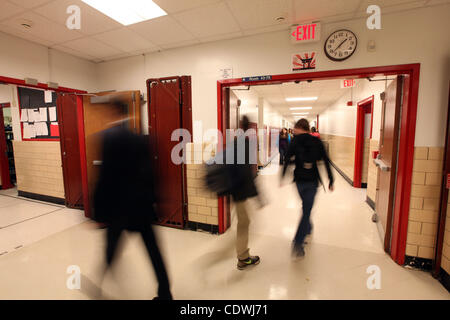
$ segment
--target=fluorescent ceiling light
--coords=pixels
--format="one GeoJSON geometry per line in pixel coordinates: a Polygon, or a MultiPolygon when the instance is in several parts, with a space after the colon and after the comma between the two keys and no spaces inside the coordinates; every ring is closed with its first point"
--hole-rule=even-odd
{"type": "Polygon", "coordinates": [[[307,112],[305,113],[291,113],[294,115],[306,115],[310,113],[307,112]]]}
{"type": "Polygon", "coordinates": [[[312,107],[291,107],[290,110],[307,110],[312,109],[312,107]]]}
{"type": "Polygon", "coordinates": [[[151,0],[83,0],[81,1],[120,23],[124,25],[128,25],[148,20],[162,16],[167,15],[167,13],[151,0]]]}
{"type": "Polygon", "coordinates": [[[289,102],[296,101],[312,101],[317,100],[317,97],[297,97],[293,98],[286,98],[285,100],[289,102]]]}

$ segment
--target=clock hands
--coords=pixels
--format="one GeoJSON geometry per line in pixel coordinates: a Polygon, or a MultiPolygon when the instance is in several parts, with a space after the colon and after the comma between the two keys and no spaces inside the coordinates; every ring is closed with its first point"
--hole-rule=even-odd
{"type": "Polygon", "coordinates": [[[335,51],[341,47],[343,43],[344,43],[349,39],[345,39],[344,41],[340,43],[338,47],[333,51],[335,51]]]}

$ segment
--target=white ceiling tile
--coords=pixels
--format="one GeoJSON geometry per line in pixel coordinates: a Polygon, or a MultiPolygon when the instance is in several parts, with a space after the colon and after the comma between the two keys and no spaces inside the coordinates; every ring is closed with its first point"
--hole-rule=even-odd
{"type": "Polygon", "coordinates": [[[96,10],[79,0],[59,0],[33,10],[36,11],[35,12],[53,21],[65,26],[69,16],[66,12],[68,6],[73,5],[79,6],[81,10],[81,27],[80,32],[86,35],[91,35],[124,27],[123,25],[96,10]]]}
{"type": "Polygon", "coordinates": [[[84,36],[75,30],[70,30],[35,13],[29,11],[12,18],[1,21],[1,24],[14,28],[22,32],[36,37],[47,41],[53,43],[58,43],[68,41],[84,36]],[[31,21],[32,27],[28,29],[24,28],[20,23],[24,21],[31,21]]]}
{"type": "Polygon", "coordinates": [[[196,39],[193,35],[184,29],[177,21],[172,18],[168,16],[161,17],[129,26],[128,28],[132,30],[153,43],[157,45],[169,44],[191,40],[196,39]]]}
{"type": "Polygon", "coordinates": [[[259,28],[253,29],[248,29],[243,31],[244,35],[250,35],[266,33],[274,32],[284,30],[290,30],[290,25],[284,23],[282,24],[276,25],[268,27],[259,28]]]}
{"type": "Polygon", "coordinates": [[[276,20],[279,17],[285,17],[285,19],[289,21],[290,7],[291,0],[244,0],[246,1],[238,0],[228,0],[229,7],[243,29],[251,29],[277,25],[280,23],[276,20]]]}
{"type": "Polygon", "coordinates": [[[340,15],[348,13],[353,13],[357,11],[360,4],[360,0],[332,0],[334,1],[324,0],[305,1],[303,0],[293,0],[294,4],[294,22],[314,21],[322,19],[326,17],[340,15]]]}
{"type": "Polygon", "coordinates": [[[165,11],[170,14],[188,10],[222,1],[223,0],[153,0],[153,2],[160,6],[165,11]]]}
{"type": "Polygon", "coordinates": [[[72,49],[62,45],[55,45],[50,48],[67,53],[77,57],[83,58],[88,60],[92,61],[97,58],[92,56],[81,52],[77,50],[72,49]]]}
{"type": "Polygon", "coordinates": [[[428,5],[432,6],[430,5],[448,4],[450,4],[450,0],[430,0],[426,1],[426,3],[427,7],[428,5]]]}
{"type": "Polygon", "coordinates": [[[51,46],[53,43],[49,41],[40,38],[32,34],[23,31],[19,29],[8,26],[2,25],[0,23],[0,31],[29,41],[45,46],[51,46]]]}
{"type": "Polygon", "coordinates": [[[149,48],[156,47],[153,43],[133,32],[125,28],[116,30],[110,31],[100,34],[93,36],[96,39],[110,46],[120,50],[128,53],[149,48]]]}
{"type": "Polygon", "coordinates": [[[162,49],[170,49],[180,47],[182,47],[194,45],[201,43],[199,42],[201,41],[193,39],[195,40],[190,40],[174,43],[172,43],[160,45],[162,49]]]}
{"type": "Polygon", "coordinates": [[[0,1],[0,19],[2,20],[8,18],[21,12],[25,11],[25,9],[23,8],[3,0],[4,1],[0,1]]]}
{"type": "Polygon", "coordinates": [[[225,3],[219,3],[195,9],[174,15],[175,19],[179,21],[183,26],[195,36],[199,38],[235,32],[241,31],[240,29],[226,5],[225,3]]]}
{"type": "Polygon", "coordinates": [[[81,52],[100,59],[116,55],[123,53],[122,51],[118,50],[100,42],[92,38],[82,38],[64,43],[64,46],[81,52]]]}
{"type": "MultiPolygon", "coordinates": [[[[55,1],[56,0],[8,0],[8,1],[24,8],[30,9],[33,8],[43,5],[47,3],[55,1]]],[[[3,0],[1,1],[6,1],[4,0],[3,0]]]]}
{"type": "Polygon", "coordinates": [[[242,37],[244,34],[241,32],[235,32],[237,33],[232,33],[221,35],[217,35],[201,38],[200,37],[200,42],[206,43],[207,42],[230,39],[242,37]]]}

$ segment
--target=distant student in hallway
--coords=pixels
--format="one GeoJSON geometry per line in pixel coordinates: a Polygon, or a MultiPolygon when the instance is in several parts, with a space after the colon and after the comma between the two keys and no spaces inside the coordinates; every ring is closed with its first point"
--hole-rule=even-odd
{"type": "Polygon", "coordinates": [[[295,157],[294,183],[296,183],[297,189],[302,200],[302,206],[303,214],[296,234],[294,238],[293,255],[298,258],[304,257],[305,253],[304,246],[304,241],[307,235],[311,234],[312,230],[312,225],[310,220],[310,216],[319,183],[322,183],[316,161],[323,160],[325,164],[329,180],[329,191],[334,191],[334,179],[331,171],[329,159],[322,142],[318,138],[311,135],[308,121],[305,119],[299,119],[295,125],[294,129],[295,135],[286,155],[286,160],[282,172],[281,180],[284,177],[291,158],[295,157]]]}
{"type": "Polygon", "coordinates": [[[155,200],[153,186],[153,175],[150,163],[150,149],[148,137],[136,135],[127,128],[128,119],[126,119],[127,105],[117,100],[111,107],[110,115],[113,119],[109,128],[103,132],[103,158],[99,178],[94,197],[95,221],[107,224],[106,266],[103,277],[112,265],[117,254],[119,241],[122,233],[126,230],[140,233],[152,262],[159,286],[157,299],[172,299],[169,282],[165,266],[159,250],[152,226],[155,215],[154,208],[155,200]]]}
{"type": "Polygon", "coordinates": [[[289,138],[287,129],[285,128],[283,128],[280,132],[279,137],[279,141],[278,145],[279,147],[279,151],[280,157],[279,164],[282,165],[284,164],[285,156],[286,155],[289,143],[288,142],[288,138],[289,138]]]}
{"type": "Polygon", "coordinates": [[[315,127],[311,127],[311,135],[316,137],[320,139],[320,134],[316,129],[315,127]]]}

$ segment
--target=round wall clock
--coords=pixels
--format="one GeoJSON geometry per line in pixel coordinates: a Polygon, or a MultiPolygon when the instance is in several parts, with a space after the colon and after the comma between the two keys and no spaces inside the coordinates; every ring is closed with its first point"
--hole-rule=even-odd
{"type": "Polygon", "coordinates": [[[357,39],[355,34],[351,30],[342,29],[334,32],[329,36],[325,42],[324,49],[326,56],[330,59],[334,61],[342,61],[347,59],[355,52],[357,45],[357,39]]]}

